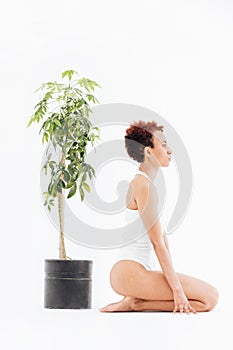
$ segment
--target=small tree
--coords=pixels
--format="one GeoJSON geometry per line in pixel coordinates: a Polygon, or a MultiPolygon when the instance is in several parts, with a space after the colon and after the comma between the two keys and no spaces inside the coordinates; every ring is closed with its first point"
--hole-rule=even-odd
{"type": "Polygon", "coordinates": [[[63,212],[62,199],[62,194],[65,189],[69,189],[67,198],[74,196],[78,187],[81,199],[83,202],[85,194],[84,190],[90,192],[90,186],[85,182],[88,174],[90,179],[95,175],[95,171],[91,165],[85,163],[86,149],[89,141],[94,146],[95,139],[99,139],[99,128],[95,126],[93,127],[88,115],[92,112],[88,102],[100,103],[91,93],[97,87],[101,87],[96,82],[86,78],[75,79],[79,74],[73,70],[67,70],[62,73],[62,79],[66,79],[66,83],[48,82],[43,84],[36,92],[40,90],[43,92],[43,96],[33,109],[35,110],[28,123],[27,128],[34,122],[39,122],[46,117],[38,134],[43,130],[42,143],[50,141],[53,145],[56,152],[58,147],[60,147],[61,153],[61,157],[58,162],[51,159],[52,153],[48,154],[43,169],[46,175],[49,166],[51,176],[47,191],[42,193],[45,197],[44,205],[47,206],[49,211],[54,203],[54,198],[58,197],[58,208],[60,233],[59,244],[59,259],[67,260],[64,240],[63,223],[62,216],[63,212]]]}

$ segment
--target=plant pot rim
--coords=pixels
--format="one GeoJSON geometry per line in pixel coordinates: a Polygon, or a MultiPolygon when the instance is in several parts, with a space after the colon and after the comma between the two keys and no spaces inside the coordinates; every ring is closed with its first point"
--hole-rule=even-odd
{"type": "Polygon", "coordinates": [[[46,258],[43,260],[48,261],[54,261],[58,262],[56,261],[67,262],[79,262],[77,261],[81,262],[85,261],[83,262],[93,262],[93,260],[90,260],[86,259],[88,260],[80,259],[76,259],[78,260],[72,259],[73,260],[68,259],[64,260],[65,259],[54,259],[46,258]]]}

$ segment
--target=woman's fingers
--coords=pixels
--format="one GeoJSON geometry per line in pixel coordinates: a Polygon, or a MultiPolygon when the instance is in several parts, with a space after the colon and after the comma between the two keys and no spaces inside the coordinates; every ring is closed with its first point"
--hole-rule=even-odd
{"type": "Polygon", "coordinates": [[[174,310],[173,309],[173,313],[180,312],[181,314],[185,313],[190,314],[190,312],[195,314],[197,313],[195,309],[189,304],[187,305],[181,305],[183,304],[179,305],[179,308],[176,304],[174,310]]]}
{"type": "Polygon", "coordinates": [[[186,305],[184,309],[185,309],[185,312],[189,314],[190,309],[189,306],[190,305],[186,305]]]}
{"type": "Polygon", "coordinates": [[[173,313],[176,313],[178,310],[178,308],[176,304],[173,311],[173,313]]]}
{"type": "Polygon", "coordinates": [[[189,308],[192,313],[196,314],[197,313],[195,309],[190,305],[190,307],[189,308]]]}

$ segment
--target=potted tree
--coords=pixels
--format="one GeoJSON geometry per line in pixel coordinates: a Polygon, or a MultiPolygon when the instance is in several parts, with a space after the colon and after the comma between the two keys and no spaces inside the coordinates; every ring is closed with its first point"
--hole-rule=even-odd
{"type": "Polygon", "coordinates": [[[46,155],[46,161],[42,169],[49,178],[49,183],[47,191],[43,192],[44,200],[44,205],[49,211],[54,210],[54,201],[57,201],[57,205],[59,218],[59,259],[45,259],[44,308],[69,309],[91,309],[91,300],[92,282],[91,277],[93,260],[74,260],[67,257],[64,240],[63,223],[63,207],[62,203],[63,199],[63,193],[68,190],[67,198],[70,198],[76,194],[78,188],[80,196],[82,202],[85,196],[85,191],[90,192],[90,188],[86,181],[88,175],[90,179],[95,175],[95,171],[90,164],[85,163],[86,147],[90,141],[93,147],[95,140],[99,138],[99,127],[93,126],[89,118],[92,111],[88,102],[100,103],[92,93],[96,87],[101,87],[96,82],[86,78],[78,78],[78,73],[73,70],[67,70],[62,73],[63,83],[53,82],[43,83],[41,87],[35,91],[42,91],[42,96],[40,100],[34,108],[34,112],[27,125],[28,128],[34,121],[38,123],[44,120],[39,132],[39,135],[42,131],[42,143],[46,142],[53,146],[56,153],[59,151],[59,161],[52,159],[52,153],[46,155]]]}

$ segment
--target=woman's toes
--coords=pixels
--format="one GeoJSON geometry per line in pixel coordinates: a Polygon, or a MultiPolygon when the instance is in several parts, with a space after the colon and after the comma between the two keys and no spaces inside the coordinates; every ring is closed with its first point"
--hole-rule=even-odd
{"type": "Polygon", "coordinates": [[[110,304],[106,306],[99,309],[99,311],[103,312],[114,311],[115,307],[115,304],[110,304]]]}
{"type": "Polygon", "coordinates": [[[102,312],[106,310],[106,307],[103,307],[98,310],[102,312]]]}
{"type": "Polygon", "coordinates": [[[131,309],[130,304],[128,300],[129,299],[125,299],[127,300],[126,302],[124,298],[122,301],[110,304],[103,308],[99,309],[102,312],[108,312],[125,311],[130,311],[131,309]]]}

